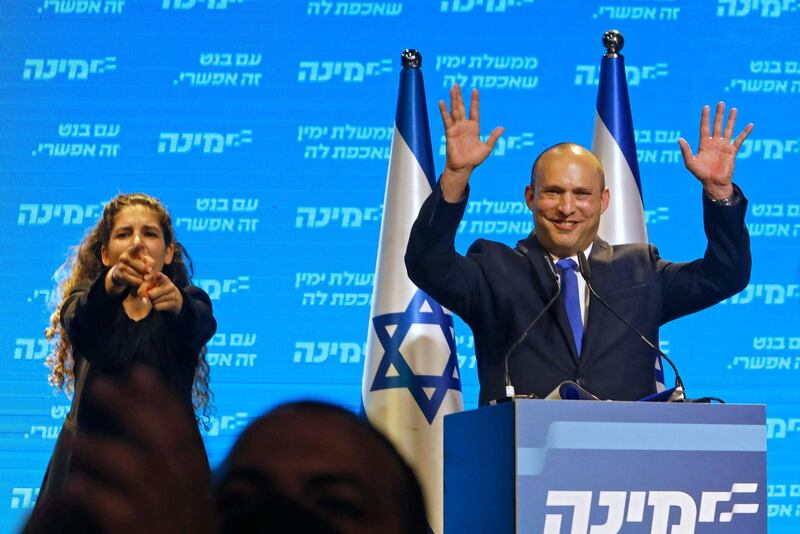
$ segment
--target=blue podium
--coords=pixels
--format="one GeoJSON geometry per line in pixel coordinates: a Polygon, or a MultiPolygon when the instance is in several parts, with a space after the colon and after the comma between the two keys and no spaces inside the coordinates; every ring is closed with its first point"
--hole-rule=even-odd
{"type": "Polygon", "coordinates": [[[727,405],[585,401],[520,400],[447,416],[444,422],[444,467],[445,533],[450,534],[489,533],[597,534],[628,533],[665,534],[759,534],[767,530],[765,406],[759,405],[727,405]]]}

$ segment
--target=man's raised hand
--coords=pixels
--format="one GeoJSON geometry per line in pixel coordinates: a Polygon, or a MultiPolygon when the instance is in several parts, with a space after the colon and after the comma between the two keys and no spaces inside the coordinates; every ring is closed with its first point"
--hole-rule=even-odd
{"type": "Polygon", "coordinates": [[[688,142],[684,138],[678,139],[686,168],[702,183],[705,190],[712,198],[721,199],[730,197],[733,193],[732,179],[734,171],[736,154],[743,143],[753,129],[753,123],[748,124],[734,139],[733,135],[737,114],[737,108],[731,109],[723,132],[723,125],[725,106],[724,102],[719,102],[716,107],[712,133],[710,125],[710,106],[704,106],[701,114],[699,147],[697,154],[693,155],[688,142]]]}
{"type": "Polygon", "coordinates": [[[465,106],[460,87],[456,84],[450,89],[450,111],[443,100],[438,103],[445,131],[446,143],[446,163],[442,178],[442,188],[445,199],[450,202],[458,202],[462,198],[473,169],[479,165],[488,157],[504,130],[503,127],[495,127],[486,142],[480,140],[480,105],[478,89],[472,89],[469,116],[467,116],[465,106]]]}

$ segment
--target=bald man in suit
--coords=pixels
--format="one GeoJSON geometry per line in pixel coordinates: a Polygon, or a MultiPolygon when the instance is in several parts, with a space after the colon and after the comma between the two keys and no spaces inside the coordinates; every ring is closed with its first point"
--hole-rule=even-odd
{"type": "Polygon", "coordinates": [[[596,236],[600,218],[611,200],[600,161],[588,150],[574,143],[562,143],[544,151],[534,162],[530,184],[525,187],[525,201],[533,216],[534,231],[512,248],[501,243],[478,239],[464,257],[455,251],[454,238],[467,205],[471,172],[487,158],[504,129],[495,127],[485,143],[480,138],[478,91],[473,89],[469,117],[459,87],[453,86],[449,111],[443,100],[439,105],[446,133],[447,161],[439,182],[422,207],[411,233],[405,259],[410,280],[440,303],[461,316],[473,330],[480,384],[480,405],[505,397],[505,354],[561,287],[559,298],[508,357],[509,374],[517,393],[544,397],[564,380],[573,380],[600,399],[636,400],[655,392],[655,352],[588,292],[584,278],[577,270],[579,252],[588,257],[592,286],[605,301],[656,344],[660,325],[674,319],[704,309],[742,290],[749,281],[751,263],[748,234],[744,223],[747,201],[732,180],[736,153],[752,129],[752,123],[733,139],[737,111],[732,109],[724,126],[724,103],[718,103],[712,130],[709,106],[702,108],[700,146],[695,156],[685,139],[679,140],[685,166],[702,183],[704,223],[708,243],[704,258],[680,264],[662,259],[655,246],[636,244],[612,246],[596,236]],[[577,295],[572,305],[569,291],[577,295]]]}

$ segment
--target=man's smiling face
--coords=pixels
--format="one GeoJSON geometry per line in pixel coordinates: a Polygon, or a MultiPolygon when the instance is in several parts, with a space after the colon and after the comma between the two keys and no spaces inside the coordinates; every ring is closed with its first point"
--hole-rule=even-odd
{"type": "Polygon", "coordinates": [[[525,189],[526,203],[533,213],[535,234],[545,249],[560,258],[568,257],[586,249],[596,236],[601,215],[607,207],[610,195],[605,187],[602,169],[598,160],[585,148],[572,144],[562,144],[552,148],[541,155],[535,166],[533,184],[525,189]]]}

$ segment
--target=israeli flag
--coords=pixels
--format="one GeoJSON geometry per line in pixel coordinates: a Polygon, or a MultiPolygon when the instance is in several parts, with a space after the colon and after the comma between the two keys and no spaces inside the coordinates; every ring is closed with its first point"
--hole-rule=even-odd
{"type": "Polygon", "coordinates": [[[423,202],[431,193],[435,176],[420,57],[417,51],[407,50],[402,55],[403,62],[385,195],[362,386],[362,403],[370,422],[385,433],[415,470],[422,486],[428,508],[429,523],[433,532],[443,533],[443,417],[447,414],[463,410],[463,404],[452,314],[411,283],[406,273],[404,257],[411,227],[423,202]]]}
{"type": "MultiPolygon", "coordinates": [[[[617,53],[609,53],[602,57],[592,147],[592,151],[601,162],[605,172],[606,185],[610,191],[610,206],[600,218],[599,236],[611,244],[648,243],[644,212],[642,192],[623,55],[617,53]]],[[[663,368],[661,357],[657,355],[655,374],[656,389],[660,392],[665,389],[663,368]]]]}

